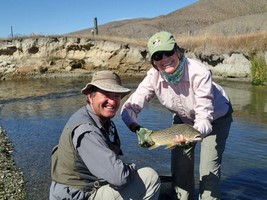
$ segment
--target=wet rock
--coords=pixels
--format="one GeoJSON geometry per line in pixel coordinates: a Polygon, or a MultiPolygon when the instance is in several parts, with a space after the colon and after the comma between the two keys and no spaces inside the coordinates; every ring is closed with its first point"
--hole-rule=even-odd
{"type": "Polygon", "coordinates": [[[18,170],[15,164],[13,157],[13,146],[7,138],[5,130],[4,131],[2,127],[0,127],[0,199],[7,200],[24,200],[26,196],[26,191],[23,173],[18,170]]]}

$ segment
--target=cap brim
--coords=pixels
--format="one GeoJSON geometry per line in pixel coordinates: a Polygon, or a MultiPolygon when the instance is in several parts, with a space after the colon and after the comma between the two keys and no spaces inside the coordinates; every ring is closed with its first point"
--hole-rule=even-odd
{"type": "Polygon", "coordinates": [[[153,48],[153,52],[152,50],[150,53],[151,58],[153,54],[160,51],[170,51],[174,48],[175,44],[166,44],[162,45],[159,45],[153,48]]]}

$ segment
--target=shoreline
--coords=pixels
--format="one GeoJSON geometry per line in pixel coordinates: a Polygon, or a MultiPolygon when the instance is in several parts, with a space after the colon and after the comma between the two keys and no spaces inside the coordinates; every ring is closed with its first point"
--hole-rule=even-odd
{"type": "Polygon", "coordinates": [[[26,186],[23,173],[16,167],[16,164],[14,160],[13,154],[13,150],[14,148],[7,136],[6,132],[0,125],[0,198],[3,199],[9,199],[24,200],[26,197],[26,186]]]}
{"type": "MultiPolygon", "coordinates": [[[[10,74],[1,79],[0,78],[0,82],[10,80],[8,81],[16,80],[16,81],[20,80],[41,79],[52,79],[79,78],[91,78],[92,74],[97,71],[98,70],[96,70],[89,72],[83,73],[79,71],[77,73],[75,70],[71,72],[63,72],[47,73],[43,74],[39,73],[16,73],[10,74]]],[[[247,83],[251,83],[251,78],[249,77],[225,77],[214,75],[213,76],[213,80],[216,81],[223,81],[236,82],[247,83]]],[[[129,74],[125,73],[120,73],[115,70],[120,76],[122,80],[127,80],[128,78],[135,79],[139,80],[144,78],[146,76],[146,72],[138,74],[134,74],[130,73],[129,74]]]]}

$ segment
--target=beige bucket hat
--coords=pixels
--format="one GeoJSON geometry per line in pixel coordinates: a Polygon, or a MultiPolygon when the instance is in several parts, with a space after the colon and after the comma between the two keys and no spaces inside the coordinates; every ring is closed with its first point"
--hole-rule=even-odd
{"type": "Polygon", "coordinates": [[[104,71],[99,71],[93,74],[93,76],[91,82],[86,85],[81,91],[82,94],[87,95],[91,88],[94,86],[100,89],[105,91],[110,92],[118,93],[122,95],[122,98],[131,92],[131,90],[122,86],[122,83],[120,77],[115,72],[106,70],[102,70],[104,71]]]}

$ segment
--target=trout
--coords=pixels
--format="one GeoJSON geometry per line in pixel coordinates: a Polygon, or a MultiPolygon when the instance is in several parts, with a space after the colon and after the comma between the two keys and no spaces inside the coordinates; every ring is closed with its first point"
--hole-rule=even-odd
{"type": "Polygon", "coordinates": [[[193,128],[193,126],[186,124],[174,124],[170,127],[165,129],[154,131],[152,132],[150,136],[151,138],[154,143],[155,144],[148,148],[151,149],[149,150],[154,149],[160,146],[166,146],[165,149],[172,149],[176,147],[176,146],[181,144],[174,142],[175,136],[180,134],[183,135],[186,140],[186,143],[197,141],[201,140],[201,136],[200,132],[193,128]]]}

